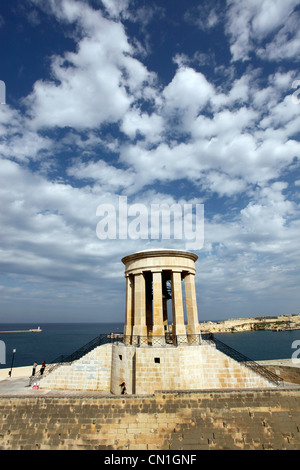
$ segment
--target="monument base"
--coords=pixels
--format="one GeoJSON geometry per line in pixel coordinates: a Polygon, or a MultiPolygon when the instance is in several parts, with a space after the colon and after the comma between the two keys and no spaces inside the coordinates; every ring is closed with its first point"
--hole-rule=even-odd
{"type": "Polygon", "coordinates": [[[120,384],[125,382],[127,394],[152,394],[158,390],[170,391],[179,390],[222,389],[230,388],[234,389],[275,387],[276,385],[243,364],[236,361],[218,350],[211,344],[170,346],[160,347],[147,346],[141,347],[119,343],[115,343],[97,347],[87,355],[70,365],[61,366],[43,379],[40,384],[40,388],[71,390],[93,390],[116,394],[121,394],[120,384]]]}

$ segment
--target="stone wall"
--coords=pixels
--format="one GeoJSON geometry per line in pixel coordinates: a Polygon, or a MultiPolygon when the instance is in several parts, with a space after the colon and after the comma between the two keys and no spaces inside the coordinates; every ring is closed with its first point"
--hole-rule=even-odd
{"type": "MultiPolygon", "coordinates": [[[[272,386],[268,381],[245,366],[235,361],[212,346],[203,344],[199,346],[192,345],[173,348],[165,348],[145,347],[136,348],[120,345],[112,345],[118,351],[115,355],[116,362],[113,368],[117,384],[124,379],[127,385],[128,393],[134,393],[138,394],[153,393],[157,390],[174,390],[228,388],[259,388],[272,386]],[[125,361],[127,371],[118,376],[118,366],[128,355],[131,350],[130,360],[125,361]]],[[[118,388],[112,388],[112,393],[118,393],[118,388]]]]}
{"type": "Polygon", "coordinates": [[[0,397],[0,450],[38,449],[127,450],[155,450],[256,449],[300,449],[300,389],[270,389],[270,390],[158,392],[154,395],[143,396],[77,397],[73,396],[5,397],[0,397]]]}
{"type": "Polygon", "coordinates": [[[70,365],[61,365],[47,376],[42,379],[41,383],[41,387],[46,388],[68,390],[89,390],[110,391],[111,383],[111,365],[112,351],[111,344],[106,344],[97,347],[81,358],[70,365]]]}
{"type": "Polygon", "coordinates": [[[118,345],[114,344],[112,346],[112,361],[111,368],[112,372],[111,377],[111,387],[110,391],[115,394],[120,394],[120,384],[124,381],[126,384],[127,393],[131,394],[135,392],[135,348],[129,347],[122,344],[118,345]]]}

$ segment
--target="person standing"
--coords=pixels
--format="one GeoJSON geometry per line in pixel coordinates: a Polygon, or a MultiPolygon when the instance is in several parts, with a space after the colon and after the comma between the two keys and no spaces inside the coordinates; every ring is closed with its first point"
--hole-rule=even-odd
{"type": "Polygon", "coordinates": [[[35,376],[37,364],[36,361],[33,365],[32,374],[32,376],[35,376]]]}
{"type": "Polygon", "coordinates": [[[45,361],[43,361],[42,364],[40,371],[40,375],[43,375],[46,365],[45,361]]]}

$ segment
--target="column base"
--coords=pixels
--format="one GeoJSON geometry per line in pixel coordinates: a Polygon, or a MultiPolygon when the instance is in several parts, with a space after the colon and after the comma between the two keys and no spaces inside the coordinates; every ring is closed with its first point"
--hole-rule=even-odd
{"type": "Polygon", "coordinates": [[[125,344],[130,344],[132,335],[132,325],[125,325],[124,330],[124,335],[123,340],[125,344]]]}
{"type": "Polygon", "coordinates": [[[147,346],[148,342],[148,337],[147,326],[145,325],[135,325],[133,326],[132,337],[132,345],[141,346],[147,346]]]}
{"type": "Polygon", "coordinates": [[[187,330],[188,343],[191,344],[201,344],[201,337],[200,326],[199,324],[195,324],[191,325],[188,324],[186,328],[187,330]]]}
{"type": "Polygon", "coordinates": [[[163,325],[161,326],[155,325],[153,326],[152,341],[152,345],[154,346],[156,345],[161,346],[165,346],[166,342],[165,341],[165,330],[163,325]]]}
{"type": "Polygon", "coordinates": [[[153,326],[152,335],[155,336],[164,336],[165,332],[165,330],[163,325],[161,326],[155,325],[153,326]]]}
{"type": "Polygon", "coordinates": [[[173,324],[172,328],[172,332],[173,342],[174,345],[183,344],[187,342],[186,328],[185,325],[179,325],[173,324]]]}

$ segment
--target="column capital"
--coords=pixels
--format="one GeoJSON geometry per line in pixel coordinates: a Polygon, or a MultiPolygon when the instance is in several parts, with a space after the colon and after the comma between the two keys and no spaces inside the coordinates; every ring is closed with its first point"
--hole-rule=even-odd
{"type": "Polygon", "coordinates": [[[147,268],[142,270],[143,273],[156,273],[154,272],[162,273],[163,269],[161,268],[153,267],[155,268],[147,268]]]}
{"type": "Polygon", "coordinates": [[[141,275],[142,274],[146,271],[144,270],[141,269],[137,270],[135,272],[131,273],[129,273],[133,276],[141,275]]]}
{"type": "Polygon", "coordinates": [[[183,277],[184,279],[187,276],[191,275],[195,277],[196,272],[193,270],[184,270],[182,271],[183,277]]]}

